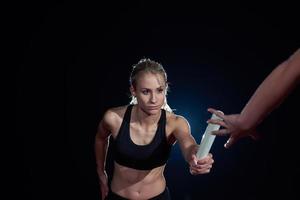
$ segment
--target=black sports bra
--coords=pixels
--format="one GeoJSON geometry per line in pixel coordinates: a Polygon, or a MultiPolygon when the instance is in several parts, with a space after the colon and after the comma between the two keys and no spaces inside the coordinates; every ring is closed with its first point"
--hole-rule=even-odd
{"type": "Polygon", "coordinates": [[[167,142],[166,134],[165,130],[166,126],[166,111],[162,109],[161,112],[161,116],[159,120],[157,129],[155,135],[153,139],[149,144],[145,145],[138,145],[134,143],[130,137],[130,126],[131,112],[134,105],[129,105],[126,110],[119,132],[117,136],[113,141],[113,153],[115,161],[119,164],[128,167],[135,169],[142,170],[150,170],[157,167],[164,165],[167,161],[169,157],[171,150],[172,145],[167,142]]]}

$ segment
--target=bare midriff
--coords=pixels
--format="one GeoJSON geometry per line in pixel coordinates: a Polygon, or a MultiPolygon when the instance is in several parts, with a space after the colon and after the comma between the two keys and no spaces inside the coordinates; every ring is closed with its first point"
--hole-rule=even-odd
{"type": "Polygon", "coordinates": [[[162,193],[165,189],[166,185],[166,181],[163,174],[165,165],[157,167],[153,169],[149,170],[139,170],[122,166],[115,162],[114,172],[113,177],[111,184],[111,191],[121,196],[129,199],[138,200],[148,199],[158,195],[162,193]]]}

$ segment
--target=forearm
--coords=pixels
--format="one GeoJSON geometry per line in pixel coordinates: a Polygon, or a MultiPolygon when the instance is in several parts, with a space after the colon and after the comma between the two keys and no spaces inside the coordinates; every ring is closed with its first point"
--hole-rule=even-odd
{"type": "Polygon", "coordinates": [[[296,67],[292,65],[287,61],[286,61],[274,69],[271,73],[261,84],[257,89],[244,108],[241,113],[240,120],[247,130],[255,127],[273,110],[282,102],[294,87],[299,76],[294,72],[296,71],[290,68],[296,67]]]}
{"type": "Polygon", "coordinates": [[[189,162],[191,158],[191,156],[193,153],[197,153],[195,151],[196,148],[197,150],[198,144],[194,141],[196,140],[191,140],[189,143],[184,145],[185,146],[181,148],[183,156],[186,162],[189,162]]]}
{"type": "Polygon", "coordinates": [[[104,174],[105,172],[105,168],[106,158],[108,146],[109,141],[108,138],[96,138],[95,143],[95,154],[96,158],[97,172],[99,176],[104,174]]]}

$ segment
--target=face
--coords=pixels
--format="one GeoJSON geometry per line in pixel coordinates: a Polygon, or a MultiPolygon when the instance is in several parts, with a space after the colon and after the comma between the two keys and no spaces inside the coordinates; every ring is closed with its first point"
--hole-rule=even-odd
{"type": "Polygon", "coordinates": [[[164,79],[162,75],[157,73],[156,74],[150,73],[140,73],[136,81],[136,85],[135,87],[131,86],[131,94],[137,98],[138,106],[145,112],[150,115],[156,114],[159,113],[161,108],[164,103],[166,96],[166,84],[164,79]]]}

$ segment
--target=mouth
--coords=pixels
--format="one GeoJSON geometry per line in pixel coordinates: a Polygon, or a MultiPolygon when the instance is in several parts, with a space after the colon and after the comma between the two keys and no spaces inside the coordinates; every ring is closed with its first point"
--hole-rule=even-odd
{"type": "Polygon", "coordinates": [[[152,106],[147,108],[150,110],[156,110],[160,108],[157,106],[152,106]]]}

